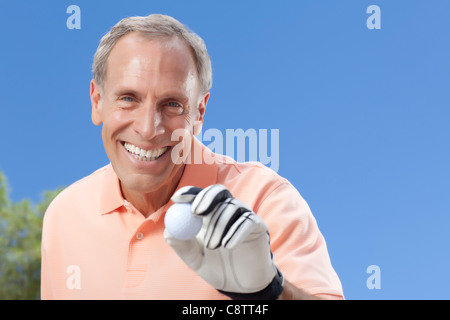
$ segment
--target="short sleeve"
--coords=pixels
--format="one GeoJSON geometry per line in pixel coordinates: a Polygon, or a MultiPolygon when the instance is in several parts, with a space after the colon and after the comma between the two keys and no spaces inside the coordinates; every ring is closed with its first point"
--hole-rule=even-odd
{"type": "Polygon", "coordinates": [[[274,189],[261,203],[255,210],[263,219],[268,226],[270,235],[271,249],[274,256],[274,261],[287,280],[297,287],[313,295],[320,296],[333,296],[333,298],[343,298],[343,292],[341,283],[335,271],[332,267],[325,240],[319,229],[316,221],[308,205],[295,188],[288,182],[284,182],[274,189]]]}

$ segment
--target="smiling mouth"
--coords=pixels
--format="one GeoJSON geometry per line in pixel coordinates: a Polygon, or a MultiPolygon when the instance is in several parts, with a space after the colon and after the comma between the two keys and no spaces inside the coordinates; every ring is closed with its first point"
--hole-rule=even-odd
{"type": "Polygon", "coordinates": [[[168,148],[167,146],[162,148],[149,150],[142,149],[131,144],[126,142],[122,143],[127,151],[137,159],[143,161],[152,161],[157,159],[162,156],[166,152],[168,148]]]}

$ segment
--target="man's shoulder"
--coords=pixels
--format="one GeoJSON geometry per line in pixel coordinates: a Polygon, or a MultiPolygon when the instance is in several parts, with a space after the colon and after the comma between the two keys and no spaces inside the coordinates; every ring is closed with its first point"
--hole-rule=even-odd
{"type": "Polygon", "coordinates": [[[287,179],[281,176],[276,172],[259,162],[244,162],[229,161],[218,164],[218,171],[217,182],[227,187],[234,196],[248,205],[256,212],[261,205],[268,199],[281,192],[290,196],[294,194],[297,196],[297,191],[287,179]]]}
{"type": "Polygon", "coordinates": [[[63,190],[64,194],[75,194],[79,192],[83,193],[90,193],[98,188],[103,182],[105,173],[106,173],[110,166],[109,164],[96,170],[87,176],[86,176],[71,184],[70,186],[63,190]]]}
{"type": "Polygon", "coordinates": [[[107,165],[99,169],[73,183],[61,191],[52,201],[47,211],[49,212],[58,208],[64,207],[65,209],[70,208],[74,209],[81,205],[89,205],[89,202],[97,201],[100,190],[107,170],[110,165],[107,165]]]}
{"type": "Polygon", "coordinates": [[[256,185],[273,184],[278,185],[286,183],[289,183],[289,181],[270,168],[261,163],[256,161],[242,162],[227,159],[223,161],[218,162],[218,182],[235,181],[241,183],[247,182],[248,183],[253,183],[256,185]]]}

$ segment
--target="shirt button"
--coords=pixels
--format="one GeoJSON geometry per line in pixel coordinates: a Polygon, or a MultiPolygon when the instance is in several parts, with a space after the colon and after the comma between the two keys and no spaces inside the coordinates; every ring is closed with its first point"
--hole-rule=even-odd
{"type": "Polygon", "coordinates": [[[143,239],[143,235],[144,237],[143,233],[137,233],[136,236],[137,239],[139,240],[143,239]]]}

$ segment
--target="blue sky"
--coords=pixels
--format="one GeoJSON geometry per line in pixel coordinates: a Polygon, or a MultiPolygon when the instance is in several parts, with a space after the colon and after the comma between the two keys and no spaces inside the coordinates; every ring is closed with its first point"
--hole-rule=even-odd
{"type": "Polygon", "coordinates": [[[212,60],[214,81],[203,129],[279,129],[279,174],[289,179],[309,204],[326,239],[333,265],[340,276],[347,299],[450,299],[448,274],[450,233],[450,2],[445,0],[397,1],[378,0],[308,1],[98,1],[0,0],[0,86],[1,100],[0,133],[3,138],[0,154],[0,168],[7,176],[12,200],[30,198],[39,202],[43,191],[70,184],[108,163],[101,140],[101,129],[91,124],[89,92],[92,58],[101,36],[120,19],[127,16],[160,13],[174,16],[204,38],[212,60]],[[68,29],[66,8],[74,3],[81,8],[81,29],[68,29]],[[366,25],[369,5],[378,5],[381,11],[381,29],[369,30],[366,25]],[[365,282],[370,275],[366,271],[371,264],[380,267],[381,289],[369,290],[365,282]]]}

